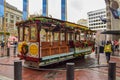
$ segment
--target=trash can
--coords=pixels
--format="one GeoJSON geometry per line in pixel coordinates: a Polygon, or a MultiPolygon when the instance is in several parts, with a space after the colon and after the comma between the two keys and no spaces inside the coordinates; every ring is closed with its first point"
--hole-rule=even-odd
{"type": "Polygon", "coordinates": [[[104,46],[100,46],[99,49],[99,53],[104,53],[104,46]]]}

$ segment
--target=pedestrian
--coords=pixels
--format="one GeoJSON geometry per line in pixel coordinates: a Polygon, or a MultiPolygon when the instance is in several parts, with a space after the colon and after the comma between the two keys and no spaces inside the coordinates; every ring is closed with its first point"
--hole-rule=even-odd
{"type": "Polygon", "coordinates": [[[113,39],[111,42],[112,50],[112,55],[114,56],[115,47],[113,39]]]}
{"type": "MultiPolygon", "coordinates": [[[[120,38],[118,44],[119,42],[119,53],[120,53],[120,38]]],[[[118,55],[119,55],[119,54],[118,54],[118,55]]]]}
{"type": "Polygon", "coordinates": [[[112,47],[109,41],[107,41],[107,43],[105,45],[104,50],[106,57],[107,63],[109,63],[112,50],[112,47]]]}
{"type": "Polygon", "coordinates": [[[16,42],[14,38],[13,40],[14,48],[14,55],[15,57],[16,53],[17,41],[16,42]]]}
{"type": "Polygon", "coordinates": [[[2,51],[1,56],[3,56],[4,52],[4,47],[5,45],[3,40],[1,43],[1,53],[2,51]]]}
{"type": "Polygon", "coordinates": [[[118,51],[119,44],[117,39],[116,41],[115,39],[114,43],[115,47],[115,51],[118,51]]]}
{"type": "Polygon", "coordinates": [[[92,44],[92,52],[96,51],[95,50],[95,39],[92,44]]]}
{"type": "Polygon", "coordinates": [[[99,53],[104,53],[104,43],[102,39],[100,46],[99,47],[99,53]]]}
{"type": "Polygon", "coordinates": [[[10,41],[7,41],[7,55],[9,58],[10,54],[10,41]]]}
{"type": "Polygon", "coordinates": [[[95,54],[97,54],[98,43],[95,39],[95,50],[96,50],[95,54]]]}

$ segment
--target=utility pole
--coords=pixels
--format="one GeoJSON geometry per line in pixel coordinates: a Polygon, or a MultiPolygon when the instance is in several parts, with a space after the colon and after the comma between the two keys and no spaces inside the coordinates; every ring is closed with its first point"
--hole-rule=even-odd
{"type": "Polygon", "coordinates": [[[30,16],[29,15],[29,0],[28,1],[27,12],[28,12],[27,16],[27,20],[30,16]]]}
{"type": "Polygon", "coordinates": [[[3,22],[4,28],[3,27],[4,30],[4,35],[5,47],[6,45],[6,0],[4,0],[4,15],[3,20],[4,24],[3,22]]]}

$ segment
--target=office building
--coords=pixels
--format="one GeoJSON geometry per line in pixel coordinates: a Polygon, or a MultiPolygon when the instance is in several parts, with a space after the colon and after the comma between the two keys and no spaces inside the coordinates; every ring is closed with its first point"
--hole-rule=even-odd
{"type": "Polygon", "coordinates": [[[91,11],[87,13],[88,17],[88,27],[93,30],[105,30],[107,28],[106,25],[107,27],[106,23],[101,20],[102,19],[106,19],[106,9],[98,9],[100,10],[91,11]]]}
{"type": "Polygon", "coordinates": [[[98,31],[97,32],[96,35],[96,39],[98,42],[104,40],[106,40],[106,35],[101,34],[101,32],[106,30],[107,29],[106,18],[106,8],[102,9],[91,11],[87,13],[88,17],[88,25],[89,29],[94,30],[98,31]]]}
{"type": "Polygon", "coordinates": [[[84,25],[82,26],[87,26],[87,19],[81,19],[77,21],[77,24],[84,25]]]}
{"type": "MultiPolygon", "coordinates": [[[[18,10],[17,8],[13,6],[8,3],[6,3],[6,10],[5,14],[6,18],[5,17],[6,21],[6,32],[8,32],[12,35],[17,36],[17,28],[15,24],[17,23],[15,22],[18,22],[22,20],[22,11],[18,10]]],[[[3,19],[4,18],[0,17],[0,32],[3,32],[4,30],[3,19]]]]}

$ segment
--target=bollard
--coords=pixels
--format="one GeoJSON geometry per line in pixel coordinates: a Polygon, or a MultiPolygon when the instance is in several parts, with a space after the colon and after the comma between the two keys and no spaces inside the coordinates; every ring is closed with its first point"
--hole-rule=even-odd
{"type": "Polygon", "coordinates": [[[14,61],[14,80],[22,80],[22,61],[14,61]]]}
{"type": "Polygon", "coordinates": [[[7,57],[11,56],[10,55],[10,48],[7,47],[7,57]]]}
{"type": "Polygon", "coordinates": [[[95,47],[95,54],[97,54],[97,47],[95,47]]]}
{"type": "Polygon", "coordinates": [[[116,63],[112,62],[109,63],[108,74],[108,80],[116,80],[116,63]]]}
{"type": "Polygon", "coordinates": [[[66,64],[67,70],[66,78],[68,78],[65,80],[74,80],[74,63],[68,63],[66,64]]]}
{"type": "Polygon", "coordinates": [[[98,56],[97,54],[98,57],[97,62],[99,66],[100,63],[100,54],[98,52],[98,56]]]}
{"type": "Polygon", "coordinates": [[[97,52],[97,60],[98,66],[100,63],[100,56],[99,49],[100,47],[98,45],[97,52]]]}

